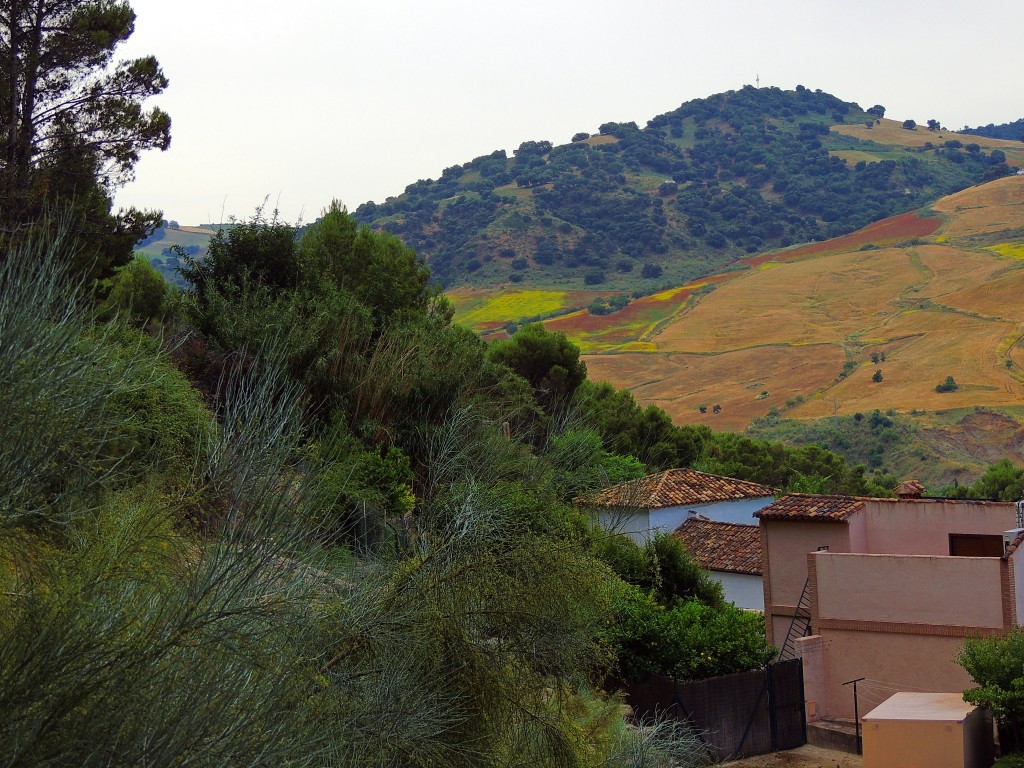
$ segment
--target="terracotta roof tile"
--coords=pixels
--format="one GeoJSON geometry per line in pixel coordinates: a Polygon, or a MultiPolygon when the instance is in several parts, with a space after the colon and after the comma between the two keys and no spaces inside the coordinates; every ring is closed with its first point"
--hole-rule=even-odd
{"type": "Polygon", "coordinates": [[[687,468],[668,470],[616,485],[574,500],[578,503],[593,506],[613,506],[651,509],[773,496],[777,493],[776,489],[756,483],[714,475],[687,468]]]}
{"type": "Polygon", "coordinates": [[[847,496],[808,494],[788,494],[753,514],[763,520],[808,520],[830,522],[845,522],[850,515],[864,507],[863,499],[847,496]]]}
{"type": "Polygon", "coordinates": [[[738,524],[713,521],[699,515],[693,515],[677,528],[674,534],[682,540],[687,550],[703,569],[761,576],[761,543],[759,527],[755,525],[738,524]]]}
{"type": "Polygon", "coordinates": [[[893,493],[897,496],[912,496],[919,497],[923,496],[927,489],[922,483],[917,480],[904,480],[900,484],[893,488],[893,493]]]}

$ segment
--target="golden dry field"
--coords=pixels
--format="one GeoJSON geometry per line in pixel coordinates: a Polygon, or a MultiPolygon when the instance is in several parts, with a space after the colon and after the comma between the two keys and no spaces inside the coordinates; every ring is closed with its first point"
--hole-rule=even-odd
{"type": "MultiPolygon", "coordinates": [[[[578,329],[588,348],[601,349],[594,335],[613,341],[602,352],[585,356],[592,377],[632,389],[640,401],[660,405],[680,423],[707,423],[719,429],[743,429],[752,417],[765,415],[773,406],[789,417],[812,418],[875,409],[935,411],[977,406],[1004,407],[1024,405],[1024,290],[1024,260],[1015,254],[1024,247],[1024,177],[1008,177],[949,196],[934,206],[945,222],[934,233],[896,245],[882,237],[883,247],[849,235],[843,247],[823,242],[807,253],[791,251],[755,258],[750,269],[721,276],[713,292],[680,291],[659,305],[657,315],[633,309],[632,318],[614,333],[615,314],[599,319],[608,327],[578,329]],[[937,393],[934,387],[951,375],[961,387],[955,392],[937,393]],[[881,370],[882,381],[871,380],[881,370]]],[[[551,323],[575,337],[571,320],[551,323]]]]}
{"type": "Polygon", "coordinates": [[[979,145],[983,152],[990,153],[994,148],[1005,152],[1008,163],[1019,166],[1024,165],[1024,142],[996,139],[943,129],[931,131],[922,123],[913,131],[902,128],[902,121],[882,119],[879,124],[869,129],[865,124],[843,124],[831,126],[831,131],[858,139],[896,148],[909,147],[922,147],[929,142],[936,146],[940,146],[946,141],[956,140],[965,145],[973,143],[979,145]]]}

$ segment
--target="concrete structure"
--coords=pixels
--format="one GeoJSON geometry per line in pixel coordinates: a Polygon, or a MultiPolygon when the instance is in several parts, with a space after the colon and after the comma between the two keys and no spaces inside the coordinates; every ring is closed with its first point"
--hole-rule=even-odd
{"type": "Polygon", "coordinates": [[[761,571],[761,545],[758,525],[746,525],[710,520],[702,515],[691,515],[673,534],[682,540],[689,554],[717,581],[722,584],[725,598],[740,608],[763,611],[763,585],[761,571]]]}
{"type": "Polygon", "coordinates": [[[709,474],[686,468],[668,470],[604,489],[596,493],[575,499],[576,503],[592,510],[598,523],[604,528],[626,534],[642,545],[659,531],[672,533],[692,514],[700,514],[710,520],[742,524],[754,524],[754,513],[774,501],[777,490],[755,483],[709,474]]]}
{"type": "Polygon", "coordinates": [[[1015,625],[1024,613],[1024,569],[1019,548],[1024,541],[1011,503],[913,498],[880,499],[794,494],[783,498],[760,511],[765,608],[769,641],[793,655],[805,653],[805,690],[808,719],[853,717],[853,692],[842,683],[859,678],[894,689],[963,691],[972,681],[954,659],[965,637],[995,634],[1015,625]]]}
{"type": "Polygon", "coordinates": [[[993,764],[993,731],[991,718],[981,708],[965,703],[960,693],[919,693],[904,692],[895,694],[862,718],[863,768],[987,768],[993,764]]]}

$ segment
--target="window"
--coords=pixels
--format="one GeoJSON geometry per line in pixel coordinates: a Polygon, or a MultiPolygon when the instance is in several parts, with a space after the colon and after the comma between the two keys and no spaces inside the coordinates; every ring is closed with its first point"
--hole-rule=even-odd
{"type": "Polygon", "coordinates": [[[949,534],[949,551],[951,556],[972,557],[1001,557],[1003,553],[1002,537],[998,535],[960,534],[949,534]]]}

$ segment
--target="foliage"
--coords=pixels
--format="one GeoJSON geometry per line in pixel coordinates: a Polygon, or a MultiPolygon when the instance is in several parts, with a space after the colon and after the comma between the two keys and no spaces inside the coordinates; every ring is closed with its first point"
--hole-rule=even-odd
{"type": "Polygon", "coordinates": [[[871,378],[872,382],[878,383],[883,380],[883,376],[881,370],[876,370],[874,374],[873,374],[871,378]]]}
{"type": "Polygon", "coordinates": [[[542,324],[536,323],[520,327],[511,339],[498,341],[491,344],[487,354],[490,361],[504,365],[527,381],[543,403],[566,402],[586,378],[586,365],[580,358],[580,350],[560,332],[550,332],[542,324]]]}
{"type": "Polygon", "coordinates": [[[161,318],[166,307],[167,285],[163,278],[144,256],[136,256],[130,263],[116,270],[107,297],[100,307],[101,316],[106,317],[117,315],[124,317],[141,326],[161,318]]]}
{"type": "Polygon", "coordinates": [[[786,491],[813,490],[807,483],[812,480],[814,492],[877,496],[891,496],[891,486],[879,486],[866,477],[864,465],[850,467],[844,458],[814,442],[796,446],[756,439],[729,433],[711,433],[703,457],[695,464],[696,468],[716,474],[759,482],[786,491]]]}
{"type": "Polygon", "coordinates": [[[249,287],[264,287],[272,298],[276,298],[283,290],[295,288],[299,282],[299,261],[297,252],[295,228],[277,219],[276,214],[268,220],[259,208],[250,221],[237,226],[221,230],[210,240],[205,258],[197,258],[182,251],[178,253],[184,265],[178,270],[190,285],[200,303],[205,302],[213,291],[228,294],[240,292],[249,287]]]}
{"type": "Polygon", "coordinates": [[[680,538],[664,533],[659,533],[642,547],[628,537],[620,534],[602,536],[595,542],[595,550],[602,561],[609,565],[622,580],[639,588],[652,596],[660,605],[669,606],[681,600],[697,600],[713,608],[725,605],[722,587],[687,554],[680,538]]]}
{"type": "MultiPolygon", "coordinates": [[[[921,468],[918,462],[930,461],[932,457],[923,446],[918,437],[918,426],[912,419],[896,414],[887,415],[876,409],[870,412],[812,420],[773,418],[767,417],[753,420],[748,428],[748,435],[763,440],[779,441],[798,446],[817,445],[843,457],[848,471],[865,479],[871,487],[861,486],[861,491],[873,496],[886,496],[896,484],[895,478],[864,478],[862,467],[875,471],[893,472],[904,477],[919,476],[921,468]]],[[[851,487],[857,487],[859,481],[855,481],[851,487]]]]}
{"type": "Polygon", "coordinates": [[[58,0],[44,4],[17,2],[6,4],[2,18],[5,34],[5,52],[0,63],[0,80],[6,85],[0,106],[0,219],[5,233],[14,240],[33,228],[33,222],[57,206],[74,212],[69,228],[86,251],[75,263],[75,273],[86,278],[88,289],[93,289],[92,281],[108,277],[114,268],[130,262],[133,244],[160,223],[160,214],[132,209],[111,215],[111,191],[129,178],[143,150],[168,148],[170,119],[160,108],[142,109],[143,101],[162,92],[168,83],[153,56],[113,63],[115,49],[133,34],[135,15],[128,4],[72,0],[58,0]]]}
{"type": "Polygon", "coordinates": [[[1019,627],[1015,627],[1002,636],[982,638],[968,638],[956,661],[968,672],[977,687],[963,691],[966,702],[984,706],[992,712],[1000,728],[1001,742],[1006,750],[1020,750],[1024,745],[1024,632],[1019,627]]]}
{"type": "Polygon", "coordinates": [[[702,455],[705,441],[711,433],[706,427],[676,426],[662,409],[655,406],[640,407],[629,390],[617,390],[608,382],[596,383],[586,381],[578,388],[575,401],[583,419],[594,426],[602,436],[606,449],[615,453],[635,456],[651,469],[660,469],[690,465],[702,455]]]}
{"type": "Polygon", "coordinates": [[[941,393],[956,391],[959,389],[959,386],[951,375],[946,377],[946,379],[935,387],[935,391],[941,393]]]}
{"type": "Polygon", "coordinates": [[[1003,458],[998,462],[989,466],[984,473],[975,483],[968,485],[960,485],[943,489],[943,495],[952,498],[977,498],[1011,502],[1024,498],[1024,468],[1018,468],[1007,458],[1003,458]]]}
{"type": "Polygon", "coordinates": [[[980,126],[973,128],[964,127],[961,132],[998,139],[1013,140],[1024,140],[1024,118],[1004,124],[997,125],[991,124],[984,126],[980,126]]]}
{"type": "Polygon", "coordinates": [[[60,521],[72,511],[57,502],[66,498],[92,498],[100,487],[116,487],[130,475],[141,475],[157,467],[169,477],[187,476],[198,454],[197,446],[209,428],[209,417],[197,394],[177,371],[173,371],[148,338],[114,324],[93,328],[78,284],[67,279],[66,236],[58,230],[50,242],[41,241],[9,252],[0,266],[0,333],[5,342],[0,349],[0,409],[5,415],[0,436],[0,488],[4,491],[3,527],[32,525],[60,521]]]}
{"type": "Polygon", "coordinates": [[[570,428],[559,434],[551,435],[544,457],[551,465],[555,474],[552,482],[560,498],[568,501],[587,492],[641,477],[645,474],[645,466],[634,457],[612,454],[604,449],[600,435],[592,430],[570,428]]]}
{"type": "Polygon", "coordinates": [[[893,154],[875,144],[828,130],[835,122],[860,123],[886,111],[876,104],[871,114],[821,91],[746,88],[691,101],[638,127],[632,123],[605,123],[601,134],[616,141],[591,144],[581,140],[552,148],[545,154],[520,149],[512,162],[501,151],[446,170],[438,180],[420,180],[383,204],[367,203],[355,210],[358,221],[397,234],[424,254],[436,278],[446,284],[495,282],[508,272],[522,277],[524,284],[607,279],[618,287],[659,277],[661,269],[676,283],[722,270],[744,254],[842,235],[885,217],[923,206],[940,196],[980,182],[991,169],[986,158],[930,150],[893,154]],[[469,265],[486,263],[499,242],[516,257],[534,257],[526,272],[494,259],[489,270],[469,271],[469,265]],[[638,276],[610,275],[610,269],[623,260],[648,265],[638,276]],[[850,150],[876,157],[878,161],[849,166],[833,152],[850,150]],[[501,187],[513,182],[523,192],[514,196],[501,187]]]}
{"type": "Polygon", "coordinates": [[[429,271],[413,250],[392,234],[372,232],[367,226],[360,226],[336,200],[321,217],[303,233],[298,249],[301,273],[306,281],[326,281],[340,290],[349,292],[371,309],[379,323],[390,320],[402,312],[424,313],[437,291],[431,288],[429,271]]]}
{"type": "Polygon", "coordinates": [[[761,668],[774,656],[775,650],[765,644],[763,615],[739,609],[731,604],[715,608],[695,600],[681,602],[669,607],[662,606],[638,588],[631,585],[620,590],[617,596],[617,622],[609,633],[618,644],[620,671],[627,676],[643,680],[651,672],[681,680],[695,680],[761,668]]]}
{"type": "MultiPolygon", "coordinates": [[[[136,400],[169,377],[196,404],[199,394],[166,371],[145,337],[120,327],[93,327],[74,301],[75,287],[59,288],[61,256],[33,253],[3,262],[4,385],[4,474],[0,479],[0,703],[8,761],[41,765],[232,764],[465,766],[511,764],[667,766],[684,752],[686,739],[667,740],[664,727],[645,734],[624,729],[619,702],[594,696],[589,681],[602,676],[611,652],[598,632],[610,619],[616,578],[585,548],[586,532],[553,499],[527,450],[476,407],[447,407],[427,429],[410,428],[406,437],[419,474],[415,515],[355,559],[334,547],[339,520],[324,499],[394,493],[394,512],[408,508],[411,462],[387,448],[373,455],[346,433],[345,416],[315,444],[307,443],[301,385],[279,364],[272,344],[255,353],[234,350],[213,393],[219,428],[191,431],[156,424],[176,412],[156,399],[136,400]],[[182,475],[139,451],[124,452],[116,471],[89,461],[67,462],[67,442],[79,443],[83,457],[103,457],[125,424],[180,437],[195,469],[182,475]],[[39,468],[58,467],[64,485],[49,486],[39,468]],[[64,524],[36,534],[39,518],[64,524]],[[17,449],[33,450],[28,461],[17,461],[17,449]]],[[[386,370],[364,372],[375,383],[386,370]]]]}

